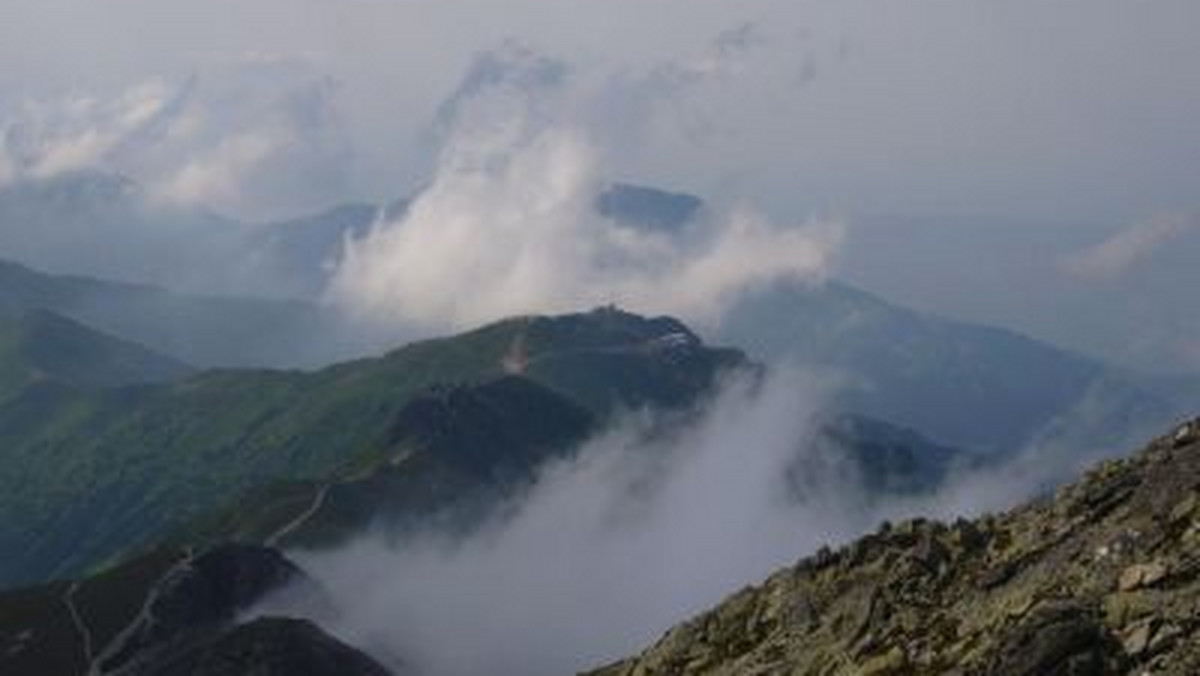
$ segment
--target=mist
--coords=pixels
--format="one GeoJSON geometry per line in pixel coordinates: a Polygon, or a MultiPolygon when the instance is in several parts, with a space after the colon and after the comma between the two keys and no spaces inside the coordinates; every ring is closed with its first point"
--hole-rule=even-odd
{"type": "MultiPolygon", "coordinates": [[[[445,676],[491,673],[563,674],[621,656],[680,619],[824,541],[843,537],[863,526],[854,497],[836,489],[843,481],[815,480],[803,507],[790,505],[785,469],[794,462],[796,443],[810,435],[821,393],[797,376],[772,380],[760,389],[744,379],[729,383],[699,421],[667,439],[649,439],[651,422],[635,415],[583,446],[572,460],[547,468],[532,489],[504,516],[463,541],[430,534],[393,544],[383,536],[367,536],[343,550],[295,554],[298,562],[342,603],[345,614],[325,626],[380,655],[396,655],[418,673],[445,676]]],[[[820,469],[836,476],[843,469],[832,463],[820,469]]]]}
{"type": "Polygon", "coordinates": [[[612,302],[643,313],[669,313],[700,324],[715,322],[744,293],[787,279],[820,281],[827,273],[841,237],[841,224],[809,222],[779,227],[748,207],[712,214],[680,231],[650,231],[607,221],[598,214],[594,201],[615,174],[605,165],[606,151],[592,141],[601,131],[583,124],[578,111],[594,108],[592,83],[572,80],[559,63],[511,45],[500,52],[483,56],[443,107],[438,123],[441,147],[433,179],[396,220],[379,222],[364,237],[349,238],[325,298],[369,318],[392,318],[400,324],[459,329],[504,316],[540,312],[560,312],[612,302]]]}
{"type": "MultiPolygon", "coordinates": [[[[1124,448],[1082,450],[1067,434],[1054,432],[1001,465],[955,467],[935,493],[912,495],[869,493],[850,454],[817,437],[835,379],[781,368],[764,380],[730,379],[688,424],[666,426],[646,412],[629,414],[565,459],[544,469],[533,486],[469,536],[457,537],[433,530],[396,540],[383,531],[370,532],[336,550],[288,552],[330,593],[337,610],[314,618],[348,641],[410,673],[432,676],[471,676],[482,673],[565,674],[600,665],[645,647],[667,628],[825,545],[841,544],[887,521],[918,515],[951,518],[1008,508],[1078,474],[1084,463],[1124,448]]],[[[1080,409],[1060,422],[1060,432],[1104,411],[1097,402],[1081,402],[1080,409]]]]}

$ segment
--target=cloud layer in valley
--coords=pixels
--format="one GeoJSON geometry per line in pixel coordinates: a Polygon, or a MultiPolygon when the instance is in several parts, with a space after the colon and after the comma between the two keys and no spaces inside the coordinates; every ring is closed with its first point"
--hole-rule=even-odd
{"type": "Polygon", "coordinates": [[[875,527],[882,520],[918,515],[946,518],[1005,508],[1074,475],[1089,458],[1073,444],[1066,430],[1104,412],[1102,402],[1088,398],[1051,434],[1003,466],[955,470],[936,493],[905,497],[873,494],[865,489],[859,467],[835,444],[815,443],[830,381],[783,370],[759,382],[734,378],[696,421],[665,434],[646,416],[633,416],[584,444],[573,458],[545,468],[535,486],[486,525],[464,538],[434,531],[396,541],[376,532],[336,550],[291,553],[332,595],[340,611],[315,618],[346,639],[420,676],[470,676],[481,673],[517,673],[541,676],[578,672],[630,653],[652,641],[662,630],[825,544],[842,543],[875,527]]]}
{"type": "Polygon", "coordinates": [[[550,467],[509,517],[462,541],[431,533],[425,538],[391,545],[383,538],[367,537],[343,550],[299,555],[300,563],[345,606],[345,615],[327,626],[378,654],[399,656],[420,675],[459,676],[483,673],[561,674],[596,665],[632,649],[675,621],[821,542],[841,538],[865,524],[848,508],[853,502],[833,477],[845,469],[832,461],[821,469],[830,475],[815,482],[803,508],[789,505],[785,470],[795,459],[795,444],[808,436],[820,393],[794,379],[782,379],[759,390],[744,380],[732,384],[703,420],[672,438],[647,441],[647,421],[634,419],[593,440],[578,452],[578,460],[550,467]]]}

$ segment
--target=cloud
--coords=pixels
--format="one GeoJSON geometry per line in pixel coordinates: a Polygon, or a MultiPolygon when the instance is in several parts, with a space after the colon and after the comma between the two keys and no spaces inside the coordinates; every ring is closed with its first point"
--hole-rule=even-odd
{"type": "Polygon", "coordinates": [[[253,55],[211,67],[176,82],[155,77],[114,93],[73,94],[28,101],[0,113],[6,133],[0,146],[0,184],[20,179],[52,179],[72,172],[97,171],[122,174],[144,185],[150,199],[181,206],[197,206],[252,219],[291,215],[300,210],[323,208],[347,195],[352,151],[336,103],[337,84],[306,62],[253,55]]]}
{"type": "Polygon", "coordinates": [[[511,314],[561,311],[614,302],[641,312],[670,312],[701,323],[713,322],[744,292],[783,278],[819,280],[827,271],[842,234],[839,225],[811,223],[804,227],[777,227],[749,209],[736,209],[679,233],[647,232],[618,226],[598,216],[593,202],[609,178],[604,149],[594,144],[592,130],[578,123],[591,101],[587,87],[564,86],[565,68],[520,49],[500,59],[490,56],[466,78],[472,85],[458,89],[440,119],[448,125],[431,183],[397,221],[380,223],[364,238],[348,241],[327,297],[361,315],[438,328],[459,328],[511,314]]]}
{"type": "Polygon", "coordinates": [[[96,167],[112,161],[131,141],[151,128],[170,107],[171,91],[162,81],[151,80],[132,87],[109,100],[102,100],[89,96],[71,96],[59,101],[47,102],[26,101],[8,121],[1,153],[9,169],[7,179],[11,181],[18,177],[49,178],[69,172],[96,167]]]}
{"type": "Polygon", "coordinates": [[[809,463],[810,470],[830,475],[814,482],[803,503],[789,501],[786,468],[795,461],[797,444],[811,433],[810,423],[821,397],[817,389],[797,378],[780,378],[760,387],[746,381],[732,382],[699,423],[666,440],[651,433],[650,421],[635,418],[590,442],[577,459],[549,468],[511,514],[463,541],[434,534],[390,546],[383,538],[367,537],[342,550],[296,554],[302,566],[344,604],[340,618],[318,618],[336,632],[382,655],[396,655],[419,675],[464,676],[486,673],[542,675],[571,673],[629,653],[669,625],[822,542],[843,537],[861,528],[859,504],[839,479],[842,469],[836,462],[809,463]]]}
{"type": "Polygon", "coordinates": [[[440,134],[452,134],[454,130],[471,126],[472,121],[463,118],[471,114],[477,124],[482,116],[497,117],[497,112],[488,110],[480,101],[489,98],[519,97],[524,105],[531,105],[545,93],[563,86],[571,73],[571,69],[564,61],[539,53],[529,46],[513,40],[507,40],[500,47],[477,54],[453,92],[439,105],[434,123],[435,131],[440,134]]]}
{"type": "Polygon", "coordinates": [[[1161,214],[1128,227],[1100,242],[1065,256],[1061,262],[1062,268],[1068,273],[1081,278],[1098,280],[1118,277],[1151,258],[1157,252],[1175,238],[1195,227],[1196,222],[1193,217],[1181,214],[1161,214]]]}
{"type": "Polygon", "coordinates": [[[298,295],[305,293],[272,257],[250,222],[326,208],[346,198],[350,147],[346,144],[336,103],[338,85],[303,63],[258,56],[229,62],[173,83],[155,78],[110,94],[71,94],[24,101],[0,112],[0,255],[41,269],[159,285],[181,291],[236,295],[298,295]]]}
{"type": "Polygon", "coordinates": [[[544,675],[574,673],[635,652],[674,624],[824,545],[838,545],[887,521],[918,515],[949,518],[1008,508],[1076,475],[1082,464],[1098,455],[1083,456],[1072,429],[1110,414],[1103,392],[1089,394],[1036,444],[1003,464],[955,470],[936,492],[914,496],[870,493],[848,453],[817,433],[831,381],[795,371],[773,369],[765,380],[731,379],[699,415],[677,426],[644,414],[631,416],[582,446],[573,458],[545,468],[533,487],[511,505],[498,507],[491,522],[464,536],[432,531],[397,540],[384,533],[367,533],[350,545],[332,550],[289,553],[332,594],[338,613],[315,612],[313,619],[380,658],[402,661],[405,672],[423,676],[471,676],[482,673],[544,675]]]}
{"type": "Polygon", "coordinates": [[[236,201],[241,195],[242,184],[247,174],[291,142],[288,137],[280,134],[248,132],[222,139],[217,145],[182,165],[163,180],[151,182],[149,186],[152,194],[158,199],[181,204],[211,205],[229,204],[236,201]]]}
{"type": "MultiPolygon", "coordinates": [[[[18,170],[13,161],[6,152],[0,152],[0,187],[2,187],[16,178],[18,174],[18,170]]],[[[0,134],[1,141],[7,134],[0,134]]],[[[4,149],[1,145],[0,149],[4,149]]]]}

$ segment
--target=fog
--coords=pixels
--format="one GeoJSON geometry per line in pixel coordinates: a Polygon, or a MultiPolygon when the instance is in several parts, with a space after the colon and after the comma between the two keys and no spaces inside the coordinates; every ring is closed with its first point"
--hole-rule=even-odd
{"type": "Polygon", "coordinates": [[[391,546],[384,537],[367,537],[338,552],[298,554],[297,561],[331,592],[346,614],[328,625],[336,632],[380,655],[397,655],[420,673],[448,676],[488,673],[563,674],[621,656],[680,619],[824,541],[842,538],[866,525],[857,500],[835,477],[843,469],[833,462],[819,469],[831,476],[816,478],[803,506],[789,506],[785,469],[793,462],[797,442],[808,437],[821,394],[796,377],[771,381],[760,392],[745,381],[732,382],[703,419],[668,440],[646,441],[648,421],[635,417],[585,445],[574,460],[550,467],[511,512],[464,541],[444,539],[435,533],[391,546]]]}
{"type": "MultiPolygon", "coordinates": [[[[437,676],[469,676],[482,673],[569,674],[625,656],[652,642],[667,628],[825,545],[838,545],[876,527],[883,520],[919,515],[948,518],[1007,508],[1076,475],[1084,464],[1123,448],[1080,448],[1065,431],[1105,411],[1099,401],[1086,402],[1037,443],[998,467],[953,469],[943,485],[933,493],[907,496],[871,494],[864,490],[858,467],[838,446],[815,442],[827,397],[837,381],[782,368],[763,381],[731,379],[697,419],[664,433],[652,415],[633,413],[582,446],[571,458],[545,468],[532,488],[495,512],[494,518],[465,538],[432,531],[395,540],[382,531],[366,534],[338,550],[289,552],[331,594],[337,611],[314,616],[339,636],[410,673],[437,676]]],[[[268,602],[267,610],[287,601],[286,597],[268,602]]]]}

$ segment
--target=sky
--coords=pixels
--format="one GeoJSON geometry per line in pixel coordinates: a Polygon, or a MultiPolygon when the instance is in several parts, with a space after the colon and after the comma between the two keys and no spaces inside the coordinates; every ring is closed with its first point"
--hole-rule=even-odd
{"type": "MultiPolygon", "coordinates": [[[[512,123],[527,129],[506,148],[475,149],[492,157],[525,157],[524,144],[542,131],[574,140],[590,182],[624,180],[697,193],[729,224],[752,218],[778,228],[835,225],[842,234],[786,250],[821,251],[819,265],[783,266],[785,275],[820,269],[920,309],[1006,326],[1143,369],[1169,371],[1175,363],[1200,371],[1200,326],[1174,309],[1187,302],[1188,252],[1200,249],[1200,135],[1194,132],[1200,113],[1200,6],[1189,0],[606,0],[3,0],[0,4],[0,184],[95,167],[132,177],[159,209],[198,208],[252,224],[312,212],[344,200],[388,201],[460,179],[462,166],[446,166],[460,141],[497,143],[474,133],[512,123]]],[[[365,253],[338,275],[328,297],[365,293],[406,259],[401,245],[374,264],[365,253]]],[[[422,317],[457,326],[488,315],[466,307],[422,308],[422,317]]],[[[742,273],[713,291],[718,297],[760,281],[742,273]]],[[[684,308],[705,316],[722,303],[682,298],[684,308]]],[[[507,261],[514,266],[531,255],[559,249],[518,247],[507,261]]],[[[406,312],[403,300],[389,291],[360,302],[370,309],[381,297],[406,312]]],[[[527,266],[517,287],[546,272],[527,266]]],[[[594,281],[583,274],[565,286],[577,289],[594,281]]],[[[590,300],[580,293],[537,301],[590,300]]],[[[668,250],[666,270],[679,259],[679,250],[668,250]]],[[[627,288],[632,299],[654,294],[627,288]]]]}
{"type": "Polygon", "coordinates": [[[74,96],[112,97],[153,80],[178,88],[195,74],[201,86],[223,87],[237,77],[266,79],[285,71],[299,81],[329,78],[334,116],[322,123],[339,126],[349,148],[346,193],[382,197],[410,190],[428,166],[418,152],[429,121],[475,55],[512,39],[566,63],[579,78],[608,79],[612,107],[648,96],[650,142],[622,148],[616,168],[634,178],[760,202],[773,209],[820,208],[862,211],[953,211],[1045,216],[1111,214],[1132,219],[1148,211],[1191,206],[1200,162],[1200,140],[1191,128],[1200,104],[1199,46],[1194,36],[1200,8],[1186,0],[976,0],[723,1],[709,0],[531,0],[499,3],[492,0],[269,0],[196,2],[187,0],[6,0],[0,8],[0,100],[7,109],[24,100],[74,96]],[[713,44],[748,27],[742,43],[713,44]],[[666,121],[682,129],[656,129],[666,121]],[[634,90],[657,87],[653,96],[634,90]]]}

